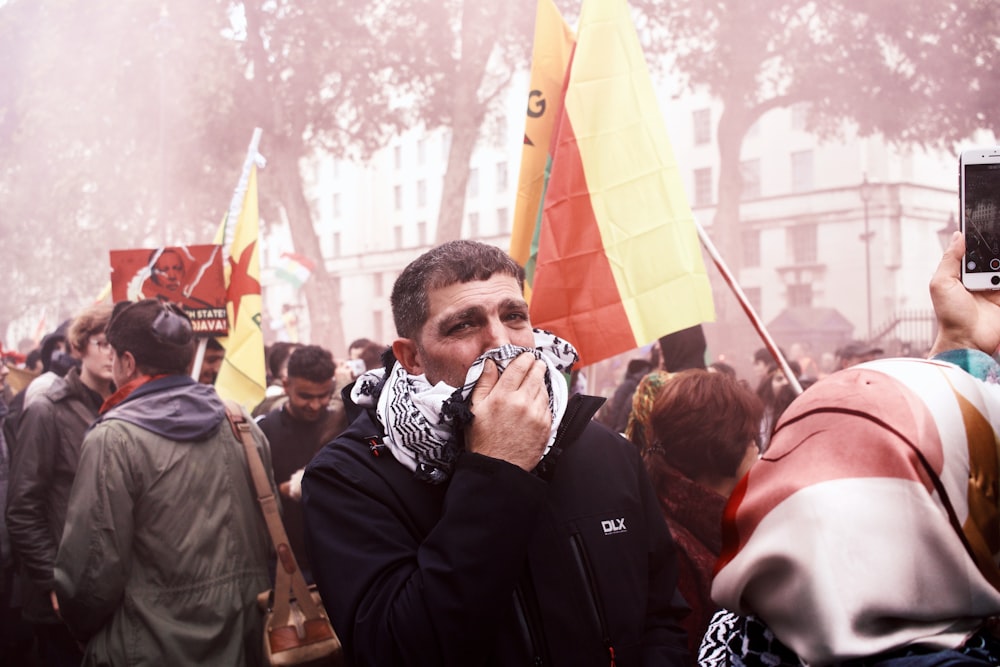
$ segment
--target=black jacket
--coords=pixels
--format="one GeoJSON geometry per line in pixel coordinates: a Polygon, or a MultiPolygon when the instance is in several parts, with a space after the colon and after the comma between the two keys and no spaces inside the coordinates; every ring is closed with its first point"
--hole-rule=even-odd
{"type": "Polygon", "coordinates": [[[15,557],[30,584],[22,614],[31,622],[60,623],[52,608],[49,593],[53,588],[53,567],[66,516],[70,491],[75,477],[81,448],[85,433],[97,416],[102,401],[99,395],[84,385],[76,368],[62,378],[57,378],[41,393],[29,399],[19,418],[15,445],[12,450],[6,521],[15,557]]]}
{"type": "Polygon", "coordinates": [[[530,474],[504,461],[468,452],[461,454],[450,482],[436,486],[418,480],[385,449],[376,448],[380,431],[367,413],[359,417],[344,434],[321,451],[307,469],[303,484],[308,547],[316,581],[349,660],[358,665],[672,665],[688,664],[685,635],[678,622],[688,610],[677,592],[674,547],[636,448],[590,418],[601,401],[580,395],[572,397],[555,446],[563,450],[546,474],[530,474]]]}

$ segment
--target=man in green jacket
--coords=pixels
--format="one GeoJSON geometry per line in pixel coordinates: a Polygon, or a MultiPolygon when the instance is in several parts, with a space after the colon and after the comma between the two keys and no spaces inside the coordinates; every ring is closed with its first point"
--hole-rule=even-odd
{"type": "MultiPolygon", "coordinates": [[[[260,662],[262,646],[260,613],[256,607],[256,595],[270,586],[267,573],[268,533],[250,482],[245,452],[227,422],[225,407],[212,386],[200,384],[185,374],[196,348],[190,320],[173,305],[148,300],[117,306],[106,335],[113,348],[113,371],[118,390],[103,405],[100,418],[85,438],[55,568],[55,586],[61,613],[74,635],[87,642],[85,665],[252,665],[260,662]]],[[[253,426],[254,439],[271,478],[270,459],[266,438],[253,426]]]]}

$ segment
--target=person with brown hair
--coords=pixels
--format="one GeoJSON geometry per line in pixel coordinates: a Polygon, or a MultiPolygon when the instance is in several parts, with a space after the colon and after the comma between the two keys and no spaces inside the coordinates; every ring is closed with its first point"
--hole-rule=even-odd
{"type": "Polygon", "coordinates": [[[97,416],[102,401],[112,393],[112,354],[105,333],[111,314],[111,305],[104,304],[87,307],[73,319],[66,334],[71,354],[82,362],[63,377],[53,377],[47,387],[26,398],[14,441],[10,445],[11,458],[9,501],[5,515],[13,549],[28,589],[22,610],[23,619],[32,624],[46,664],[79,664],[82,654],[60,618],[54,592],[53,570],[56,552],[68,511],[70,490],[75,476],[84,435],[97,416]]]}
{"type": "Polygon", "coordinates": [[[721,551],[721,524],[724,505],[733,488],[757,458],[758,427],[764,407],[752,391],[726,375],[699,370],[689,370],[674,374],[660,389],[649,416],[650,437],[643,451],[643,457],[678,552],[678,588],[693,611],[683,623],[688,632],[690,647],[694,656],[716,608],[710,597],[713,567],[721,551]]]}

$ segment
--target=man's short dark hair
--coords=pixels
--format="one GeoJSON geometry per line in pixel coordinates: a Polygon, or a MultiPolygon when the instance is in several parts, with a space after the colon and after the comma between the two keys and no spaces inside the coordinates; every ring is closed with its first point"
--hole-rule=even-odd
{"type": "Polygon", "coordinates": [[[498,273],[514,277],[523,290],[524,270],[506,253],[497,247],[479,242],[466,240],[458,240],[442,244],[426,252],[408,265],[395,282],[391,296],[391,306],[398,335],[405,338],[417,338],[429,315],[429,291],[459,283],[487,280],[498,273]]]}
{"type": "Polygon", "coordinates": [[[132,353],[139,371],[148,375],[171,374],[186,374],[195,354],[197,343],[188,316],[176,305],[154,299],[148,299],[136,302],[119,302],[115,307],[105,335],[119,357],[126,352],[132,353]]]}
{"type": "Polygon", "coordinates": [[[318,383],[325,382],[333,378],[336,368],[331,352],[319,346],[313,345],[306,345],[295,348],[289,358],[287,372],[289,378],[299,378],[318,383]]]}

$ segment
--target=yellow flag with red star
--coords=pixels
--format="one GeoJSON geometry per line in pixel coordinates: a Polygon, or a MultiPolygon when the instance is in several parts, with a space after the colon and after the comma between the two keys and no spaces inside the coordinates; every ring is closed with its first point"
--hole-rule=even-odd
{"type": "MultiPolygon", "coordinates": [[[[251,163],[245,184],[245,191],[232,236],[227,262],[224,268],[227,288],[227,308],[229,320],[229,336],[217,340],[225,349],[225,357],[215,384],[217,391],[223,398],[234,400],[250,410],[264,399],[266,387],[266,372],[265,368],[259,257],[259,220],[256,164],[251,163]]],[[[215,243],[220,245],[226,242],[227,224],[233,216],[231,210],[217,233],[215,243]]],[[[243,184],[237,187],[237,195],[243,184]]]]}

